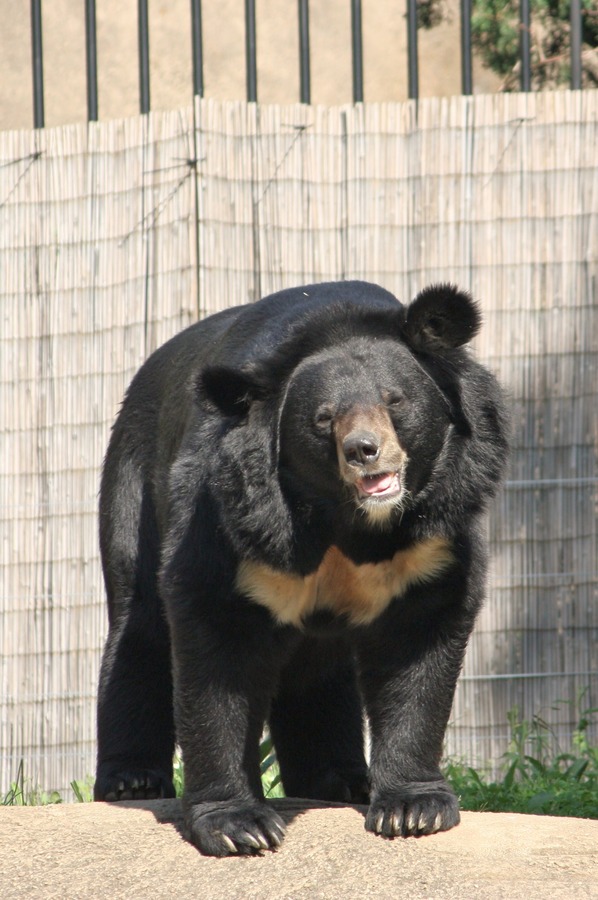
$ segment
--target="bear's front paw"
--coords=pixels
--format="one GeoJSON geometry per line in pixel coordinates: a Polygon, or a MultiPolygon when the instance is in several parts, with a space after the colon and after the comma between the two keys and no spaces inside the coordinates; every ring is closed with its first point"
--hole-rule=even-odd
{"type": "Polygon", "coordinates": [[[405,784],[392,793],[374,795],[366,818],[365,829],[388,838],[427,835],[450,829],[459,823],[460,818],[457,798],[445,782],[422,782],[405,784]]]}
{"type": "Polygon", "coordinates": [[[190,840],[203,854],[220,857],[237,854],[246,855],[259,854],[266,850],[276,850],[282,842],[285,832],[285,824],[279,815],[267,803],[256,801],[243,802],[208,802],[189,805],[186,810],[186,822],[190,832],[190,840]]]}

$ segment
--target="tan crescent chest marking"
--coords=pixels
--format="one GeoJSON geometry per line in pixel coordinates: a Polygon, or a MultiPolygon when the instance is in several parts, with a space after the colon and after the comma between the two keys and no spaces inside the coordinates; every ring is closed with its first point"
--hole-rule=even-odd
{"type": "Polygon", "coordinates": [[[280,623],[300,626],[304,618],[316,610],[327,609],[339,615],[347,615],[354,624],[367,624],[379,616],[393,599],[403,594],[409,586],[433,579],[448,567],[454,559],[449,542],[442,537],[435,537],[420,542],[404,550],[397,551],[391,559],[380,562],[357,565],[347,558],[334,546],[327,551],[321,564],[315,572],[303,577],[279,571],[257,562],[245,561],[240,564],[236,579],[236,588],[252,600],[267,608],[280,623]]]}

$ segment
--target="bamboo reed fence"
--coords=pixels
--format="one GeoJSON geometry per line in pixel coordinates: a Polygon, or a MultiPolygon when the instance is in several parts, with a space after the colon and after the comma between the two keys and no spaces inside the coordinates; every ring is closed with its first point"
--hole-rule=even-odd
{"type": "Polygon", "coordinates": [[[506,712],[516,703],[527,717],[541,711],[565,745],[576,720],[572,704],[584,687],[586,705],[598,705],[596,584],[598,176],[598,91],[469,97],[353,107],[263,106],[200,100],[193,109],[101,124],[0,134],[0,572],[0,793],[14,780],[21,758],[31,781],[69,796],[69,782],[94,772],[95,687],[106,622],[96,536],[96,496],[102,455],[123,391],[139,364],[155,346],[198,317],[286,286],[328,279],[363,278],[379,282],[405,300],[430,281],[451,280],[472,291],[482,303],[486,324],[475,350],[509,387],[513,412],[514,447],[509,480],[488,522],[493,554],[488,600],[470,646],[452,717],[446,750],[477,764],[496,764],[507,744],[506,712]]]}

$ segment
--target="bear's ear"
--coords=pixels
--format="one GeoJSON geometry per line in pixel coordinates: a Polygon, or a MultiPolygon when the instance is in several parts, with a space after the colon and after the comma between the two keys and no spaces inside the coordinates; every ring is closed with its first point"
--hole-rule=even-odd
{"type": "Polygon", "coordinates": [[[202,400],[207,400],[216,406],[219,411],[226,415],[246,415],[252,402],[266,394],[266,388],[254,375],[241,370],[217,365],[206,368],[200,375],[197,382],[197,395],[202,400]]]}
{"type": "Polygon", "coordinates": [[[405,336],[415,349],[434,351],[459,347],[470,341],[477,333],[481,325],[481,315],[477,305],[470,295],[450,284],[439,284],[430,286],[421,291],[406,308],[404,330],[405,336]]]}

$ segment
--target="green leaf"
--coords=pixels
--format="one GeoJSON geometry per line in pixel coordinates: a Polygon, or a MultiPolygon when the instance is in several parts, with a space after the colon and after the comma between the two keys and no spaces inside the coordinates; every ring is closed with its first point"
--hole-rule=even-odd
{"type": "Polygon", "coordinates": [[[530,812],[537,811],[546,806],[546,805],[555,801],[555,795],[551,792],[545,791],[537,794],[530,798],[527,803],[527,807],[530,812]]]}

